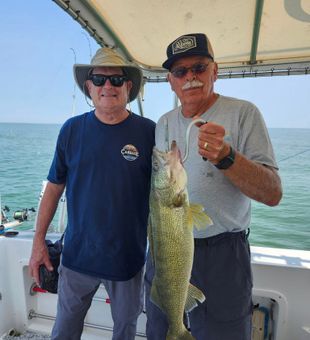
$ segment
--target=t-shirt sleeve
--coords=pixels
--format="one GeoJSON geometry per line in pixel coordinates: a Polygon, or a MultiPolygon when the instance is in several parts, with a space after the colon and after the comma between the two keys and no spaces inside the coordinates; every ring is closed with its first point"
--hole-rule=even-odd
{"type": "Polygon", "coordinates": [[[276,168],[278,169],[273,148],[267,128],[261,113],[255,105],[249,104],[246,109],[246,114],[244,114],[241,123],[241,132],[239,138],[238,149],[248,158],[253,161],[276,168]]]}
{"type": "Polygon", "coordinates": [[[65,154],[67,129],[66,125],[64,125],[60,131],[59,135],[57,140],[56,147],[52,163],[47,177],[48,181],[49,181],[56,184],[62,184],[66,182],[67,172],[67,167],[65,154]]]}

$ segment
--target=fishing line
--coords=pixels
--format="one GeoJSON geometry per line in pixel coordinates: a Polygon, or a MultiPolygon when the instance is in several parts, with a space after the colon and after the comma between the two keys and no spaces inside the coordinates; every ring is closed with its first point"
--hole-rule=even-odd
{"type": "Polygon", "coordinates": [[[307,149],[296,154],[289,156],[278,161],[278,163],[284,161],[295,157],[299,155],[307,152],[310,151],[310,147],[309,149],[307,149]]]}

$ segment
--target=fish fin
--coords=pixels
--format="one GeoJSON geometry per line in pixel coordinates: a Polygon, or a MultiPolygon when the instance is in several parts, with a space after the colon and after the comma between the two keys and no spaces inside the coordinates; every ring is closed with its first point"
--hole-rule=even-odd
{"type": "Polygon", "coordinates": [[[191,203],[189,207],[190,209],[190,215],[191,221],[190,219],[191,225],[192,225],[196,227],[196,229],[201,230],[202,230],[213,224],[213,222],[209,216],[204,212],[204,208],[203,206],[199,204],[195,204],[191,203]]]}
{"type": "Polygon", "coordinates": [[[170,328],[169,328],[167,333],[166,340],[195,340],[195,339],[188,330],[184,327],[183,327],[180,332],[177,333],[179,334],[174,334],[172,333],[170,328]]]}
{"type": "Polygon", "coordinates": [[[201,304],[202,303],[205,301],[205,297],[202,291],[190,283],[189,282],[188,293],[187,298],[185,306],[185,311],[188,312],[189,312],[198,306],[197,302],[198,300],[201,304]]]}

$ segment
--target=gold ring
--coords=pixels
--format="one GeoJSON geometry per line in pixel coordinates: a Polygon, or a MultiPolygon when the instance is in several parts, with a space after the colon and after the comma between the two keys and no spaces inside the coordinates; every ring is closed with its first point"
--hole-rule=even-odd
{"type": "Polygon", "coordinates": [[[207,150],[208,148],[208,142],[205,142],[204,145],[204,149],[207,150]]]}

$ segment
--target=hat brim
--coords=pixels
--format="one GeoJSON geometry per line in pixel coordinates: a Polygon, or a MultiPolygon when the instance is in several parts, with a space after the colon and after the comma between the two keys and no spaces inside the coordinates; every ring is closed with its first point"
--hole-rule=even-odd
{"type": "Polygon", "coordinates": [[[142,72],[138,67],[132,66],[125,66],[112,64],[98,65],[74,64],[73,69],[74,77],[77,84],[81,91],[90,99],[90,96],[86,84],[85,84],[89,74],[90,70],[96,67],[102,67],[121,68],[132,83],[132,87],[130,91],[129,98],[130,102],[134,100],[138,95],[140,91],[142,83],[143,76],[142,72]]]}
{"type": "Polygon", "coordinates": [[[214,60],[212,56],[204,51],[199,51],[195,50],[197,51],[188,51],[185,53],[177,54],[170,57],[162,64],[163,67],[168,70],[171,70],[172,65],[178,60],[182,58],[185,58],[191,56],[204,56],[212,59],[213,60],[214,60]]]}

